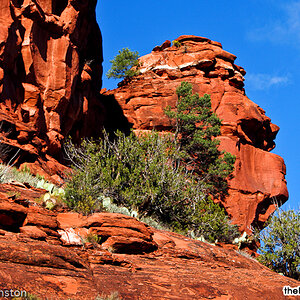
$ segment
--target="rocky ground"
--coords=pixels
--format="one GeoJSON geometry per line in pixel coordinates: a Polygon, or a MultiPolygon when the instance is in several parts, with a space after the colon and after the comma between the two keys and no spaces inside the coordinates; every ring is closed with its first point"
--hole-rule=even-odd
{"type": "Polygon", "coordinates": [[[97,295],[109,295],[114,292],[118,292],[121,299],[283,299],[282,286],[298,286],[299,282],[271,271],[246,254],[242,254],[232,245],[217,246],[187,238],[178,234],[154,229],[132,217],[119,214],[101,213],[85,216],[61,208],[57,211],[49,211],[41,206],[41,200],[46,190],[30,188],[18,183],[0,185],[0,289],[15,289],[24,290],[43,299],[95,299],[97,295]],[[102,239],[95,239],[96,234],[102,239]]]}

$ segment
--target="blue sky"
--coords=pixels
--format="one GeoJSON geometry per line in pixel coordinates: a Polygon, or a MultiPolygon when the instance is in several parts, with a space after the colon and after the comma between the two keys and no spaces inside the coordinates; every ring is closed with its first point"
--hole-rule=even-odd
{"type": "MultiPolygon", "coordinates": [[[[113,59],[120,49],[126,47],[139,52],[141,56],[150,53],[154,46],[162,44],[167,39],[171,41],[184,34],[203,36],[222,43],[224,49],[237,56],[236,64],[244,67],[247,72],[245,79],[245,87],[247,96],[264,109],[273,122],[281,128],[276,139],[276,147],[273,152],[283,157],[287,166],[287,177],[290,200],[285,204],[285,208],[299,208],[300,194],[298,181],[300,162],[298,151],[300,145],[299,141],[300,75],[300,1],[278,0],[221,1],[193,0],[153,0],[149,3],[142,1],[98,0],[97,11],[97,19],[103,35],[104,67],[104,74],[110,67],[109,60],[113,59]]],[[[103,77],[103,87],[111,89],[116,87],[117,81],[103,77]]]]}

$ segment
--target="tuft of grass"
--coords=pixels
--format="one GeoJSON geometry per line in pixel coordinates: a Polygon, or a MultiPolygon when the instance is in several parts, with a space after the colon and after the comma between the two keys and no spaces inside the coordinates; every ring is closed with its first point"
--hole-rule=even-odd
{"type": "Polygon", "coordinates": [[[128,208],[124,206],[119,206],[112,202],[114,200],[109,197],[100,196],[98,200],[102,200],[102,205],[105,210],[111,213],[118,213],[133,217],[134,217],[138,220],[145,223],[154,228],[159,230],[172,231],[170,227],[163,223],[156,220],[152,217],[148,216],[139,215],[137,211],[133,210],[131,210],[128,208]]]}
{"type": "Polygon", "coordinates": [[[83,244],[87,243],[91,243],[92,244],[94,248],[98,248],[96,247],[100,244],[101,240],[101,236],[97,235],[99,234],[94,233],[90,233],[85,237],[87,238],[83,239],[83,244]]]}
{"type": "Polygon", "coordinates": [[[21,171],[17,170],[15,167],[11,167],[3,164],[0,164],[0,183],[8,183],[12,181],[16,181],[22,183],[27,183],[33,187],[37,187],[37,185],[40,180],[40,179],[34,176],[29,172],[26,169],[21,171]]]}
{"type": "Polygon", "coordinates": [[[171,232],[172,230],[168,225],[163,223],[156,220],[152,217],[146,216],[142,216],[142,217],[137,219],[142,222],[143,222],[152,227],[158,230],[169,231],[171,232]]]}
{"type": "Polygon", "coordinates": [[[245,257],[254,261],[257,261],[257,259],[256,259],[250,255],[250,254],[245,251],[240,250],[236,250],[237,253],[245,257]]]}
{"type": "MultiPolygon", "coordinates": [[[[52,210],[55,208],[60,207],[65,205],[65,201],[64,198],[65,194],[64,189],[53,184],[45,180],[44,176],[38,175],[34,176],[30,171],[30,169],[26,165],[21,171],[12,166],[8,166],[0,163],[0,183],[9,183],[13,181],[19,182],[25,184],[27,184],[33,187],[38,188],[44,189],[48,191],[41,199],[37,199],[37,201],[42,203],[47,209],[52,210]]],[[[16,198],[20,197],[19,193],[10,194],[16,198]]]]}
{"type": "Polygon", "coordinates": [[[41,300],[41,298],[33,294],[29,293],[27,293],[26,297],[15,297],[11,299],[13,300],[41,300]]]}
{"type": "Polygon", "coordinates": [[[106,296],[102,294],[101,296],[99,295],[94,299],[97,300],[121,300],[121,299],[118,292],[112,292],[110,295],[106,296]]]}

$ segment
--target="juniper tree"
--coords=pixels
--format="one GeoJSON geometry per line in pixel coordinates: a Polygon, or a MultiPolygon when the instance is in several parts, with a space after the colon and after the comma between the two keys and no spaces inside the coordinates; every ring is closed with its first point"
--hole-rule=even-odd
{"type": "Polygon", "coordinates": [[[113,64],[112,65],[111,69],[106,73],[107,78],[112,78],[119,79],[127,77],[131,77],[137,75],[138,73],[137,68],[139,64],[138,59],[140,54],[136,51],[131,51],[131,50],[127,48],[123,48],[122,50],[119,50],[119,54],[115,56],[114,60],[109,61],[113,64]]]}
{"type": "Polygon", "coordinates": [[[277,272],[298,280],[300,280],[300,211],[290,210],[285,211],[278,209],[270,219],[267,224],[268,225],[264,230],[259,233],[259,237],[262,243],[259,253],[261,254],[258,258],[259,261],[271,269],[277,272]]]}
{"type": "Polygon", "coordinates": [[[175,137],[175,141],[178,153],[180,153],[179,158],[179,162],[185,164],[188,169],[193,171],[205,184],[208,190],[216,196],[226,194],[228,186],[226,178],[233,172],[235,159],[233,155],[227,152],[221,151],[218,148],[220,142],[216,137],[220,135],[221,121],[216,114],[211,111],[211,100],[210,96],[206,94],[202,97],[197,94],[192,94],[192,84],[183,81],[176,91],[178,99],[176,108],[172,110],[169,106],[165,111],[166,115],[171,119],[174,119],[173,126],[175,137]]]}

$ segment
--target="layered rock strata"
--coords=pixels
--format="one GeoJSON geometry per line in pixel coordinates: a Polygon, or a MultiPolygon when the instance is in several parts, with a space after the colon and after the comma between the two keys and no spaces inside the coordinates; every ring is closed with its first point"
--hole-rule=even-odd
{"type": "Polygon", "coordinates": [[[118,214],[98,213],[89,216],[63,211],[49,211],[37,203],[47,191],[39,189],[30,189],[20,183],[0,185],[0,290],[14,290],[25,291],[41,299],[96,299],[97,295],[110,295],[117,291],[121,299],[283,299],[282,287],[286,286],[297,287],[299,282],[271,271],[253,259],[241,254],[237,249],[226,249],[186,238],[178,234],[157,230],[131,217],[118,214]]]}
{"type": "Polygon", "coordinates": [[[99,135],[105,118],[104,108],[99,99],[98,93],[101,88],[102,64],[102,38],[95,16],[96,1],[92,0],[85,1],[75,0],[20,0],[0,0],[0,114],[1,134],[1,161],[8,162],[20,148],[17,156],[19,165],[25,161],[36,172],[46,176],[55,174],[64,168],[59,168],[56,160],[61,158],[61,143],[63,138],[70,134],[77,140],[85,136],[99,135]]]}
{"type": "Polygon", "coordinates": [[[275,146],[274,140],[279,129],[265,114],[264,110],[254,103],[246,96],[244,88],[244,80],[245,70],[241,67],[234,64],[236,57],[223,49],[221,44],[202,37],[190,36],[182,36],[177,39],[176,47],[167,41],[161,46],[155,47],[151,53],[140,58],[140,74],[129,81],[123,81],[117,89],[105,92],[104,95],[114,96],[122,108],[125,115],[136,131],[154,130],[170,131],[170,122],[164,113],[164,108],[168,106],[175,108],[177,99],[175,90],[183,80],[193,84],[193,92],[197,92],[201,97],[204,93],[211,95],[212,108],[222,120],[222,132],[220,138],[220,149],[228,151],[236,156],[234,177],[230,182],[229,196],[221,202],[234,222],[240,226],[241,231],[250,232],[253,225],[261,227],[276,207],[272,203],[272,198],[276,198],[279,202],[283,203],[288,199],[288,195],[285,178],[285,165],[282,158],[270,152],[275,146]]]}

